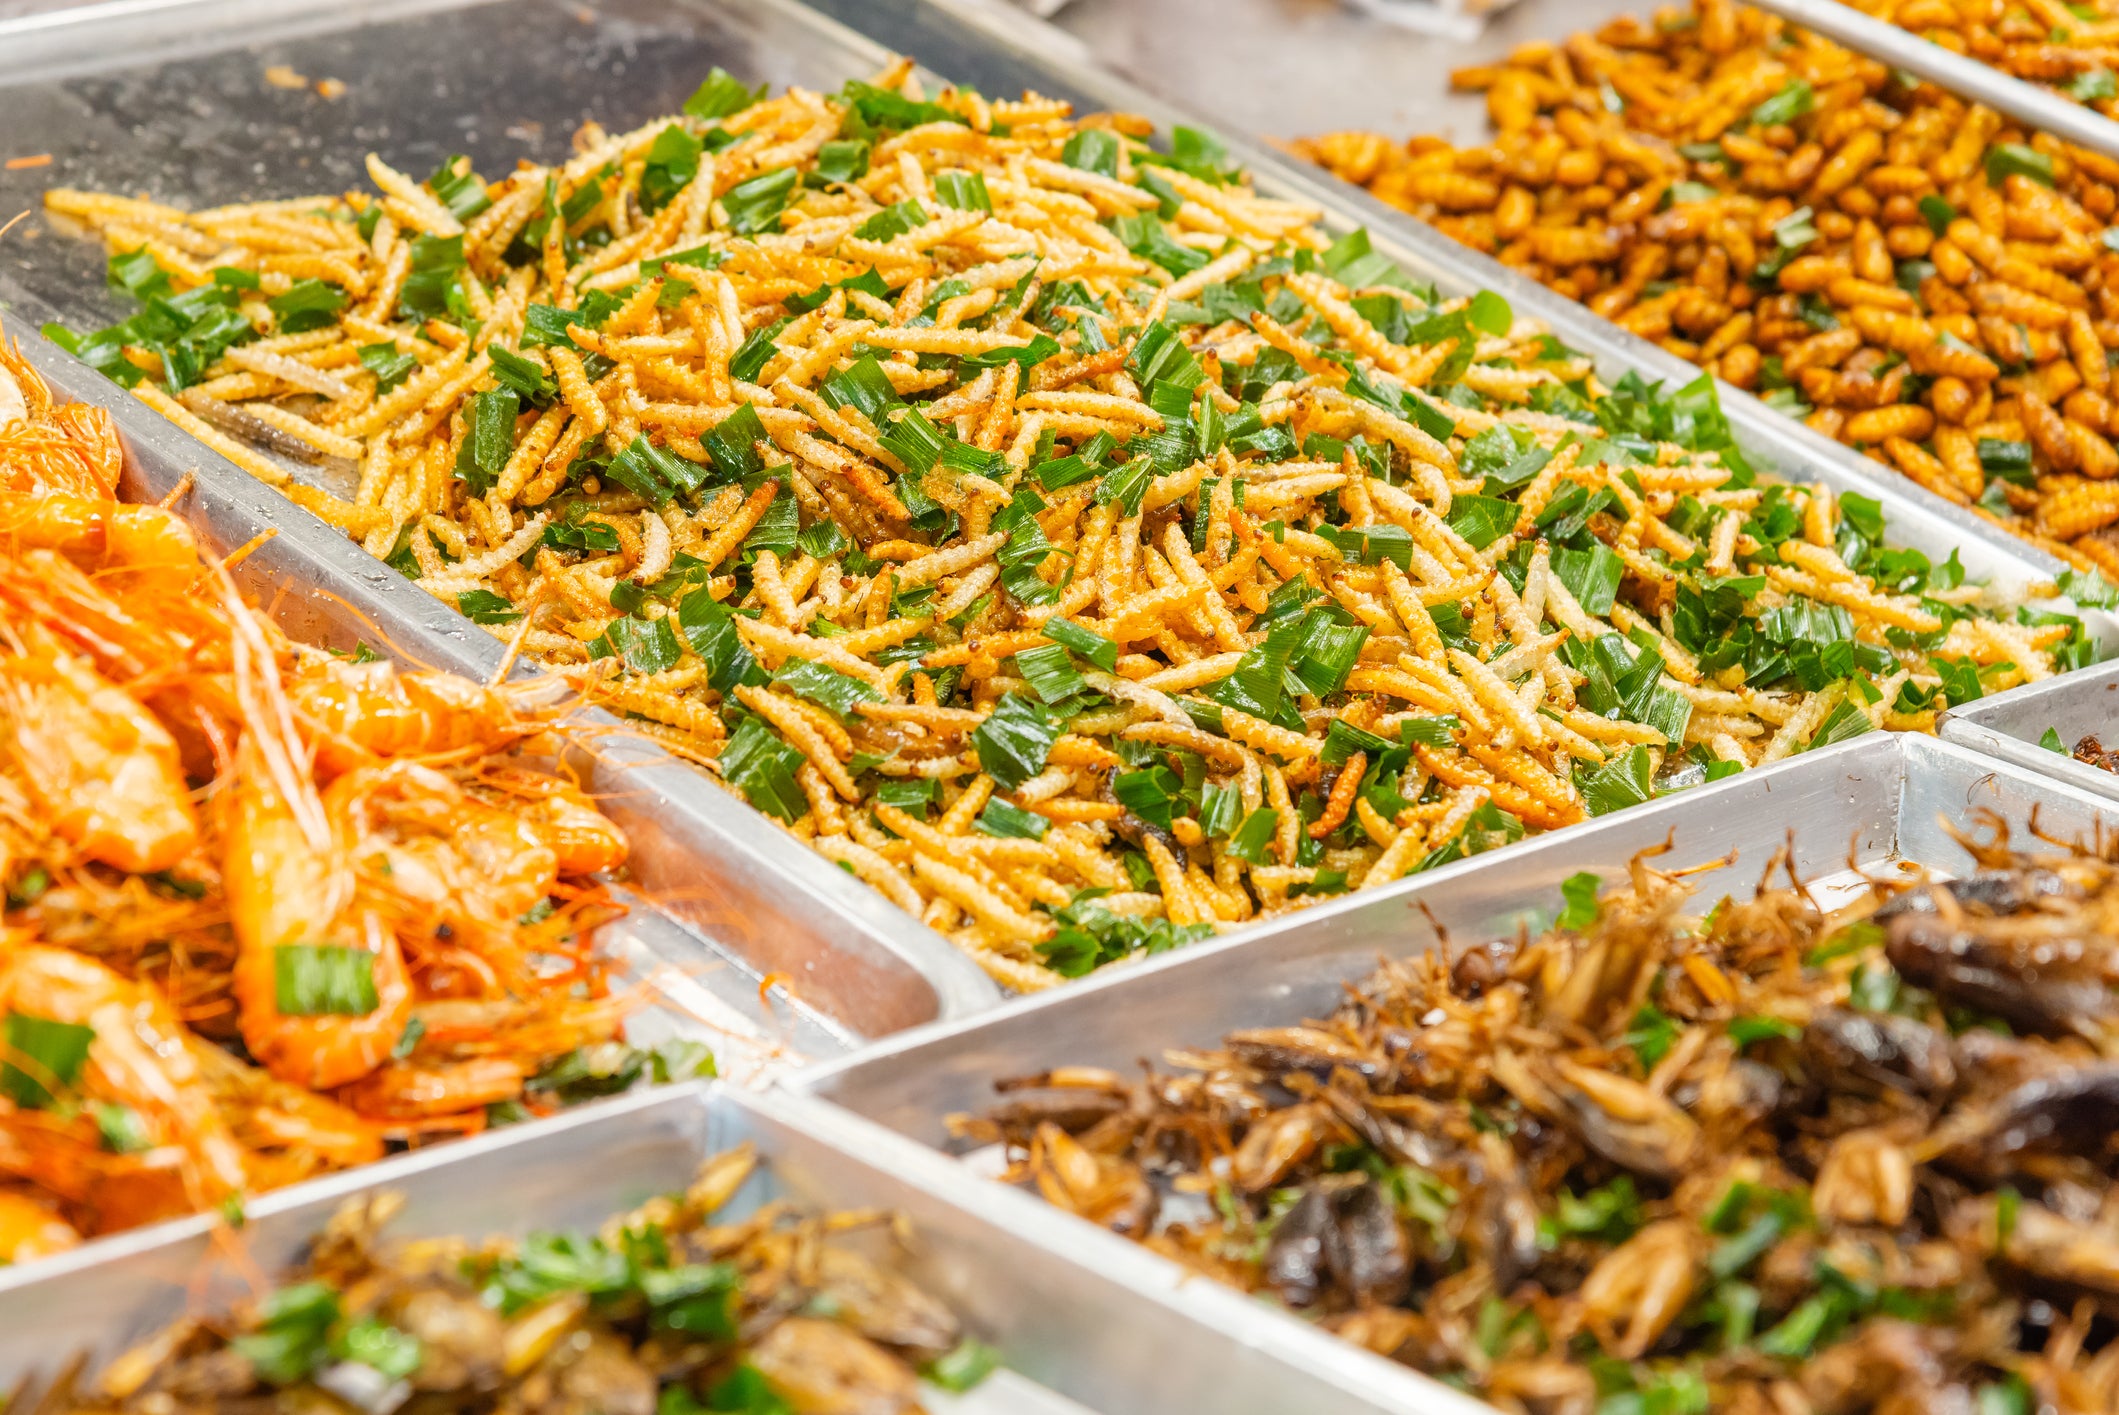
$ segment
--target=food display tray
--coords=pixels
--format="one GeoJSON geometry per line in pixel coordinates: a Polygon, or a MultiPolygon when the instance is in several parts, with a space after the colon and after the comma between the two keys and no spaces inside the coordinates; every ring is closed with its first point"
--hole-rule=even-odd
{"type": "MultiPolygon", "coordinates": [[[[920,56],[934,72],[994,94],[1033,88],[1093,108],[1137,110],[1165,125],[1198,120],[1082,62],[1046,28],[957,0],[750,0],[488,0],[400,0],[350,13],[311,1],[180,0],[101,7],[0,27],[0,125],[10,152],[51,155],[47,166],[0,172],[0,211],[31,211],[0,249],[0,292],[19,335],[51,316],[88,328],[122,313],[102,285],[102,248],[45,223],[39,199],[46,185],[96,187],[197,204],[360,186],[367,151],[421,171],[459,151],[488,171],[562,152],[573,127],[593,114],[614,129],[671,110],[713,64],[750,80],[828,88],[881,66],[892,47],[920,56]],[[348,84],[336,99],[267,83],[267,68],[348,84]]],[[[709,938],[731,964],[729,995],[776,977],[848,1046],[913,1025],[961,1017],[997,1001],[997,989],[944,940],[660,751],[614,730],[599,737],[595,783],[632,834],[641,892],[709,938]]],[[[271,526],[281,533],[243,564],[252,591],[328,643],[380,635],[402,657],[483,677],[499,664],[499,643],[343,538],[35,337],[36,358],[69,393],[113,402],[142,462],[139,491],[160,496],[187,469],[198,477],[187,505],[224,550],[271,526]]],[[[1329,178],[1238,137],[1230,144],[1268,193],[1313,202],[1335,228],[1369,222],[1380,251],[1453,295],[1489,286],[1596,358],[1608,380],[1634,369],[1666,381],[1693,376],[1670,356],[1329,178]]],[[[1763,408],[1726,392],[1740,444],[1762,468],[1875,497],[1894,537],[1939,559],[1955,549],[1970,575],[2011,594],[2050,580],[2056,567],[2040,554],[1763,408]]],[[[2119,647],[2119,622],[2097,610],[2084,616],[2106,647],[2119,647]]]]}
{"type": "MultiPolygon", "coordinates": [[[[235,1235],[196,1218],[124,1235],[0,1278],[0,1385],[62,1352],[92,1346],[105,1355],[238,1279],[208,1263],[229,1242],[270,1271],[342,1200],[384,1186],[408,1194],[401,1233],[579,1225],[682,1180],[706,1153],[751,1138],[776,1165],[744,1203],[784,1190],[821,1204],[879,1204],[905,1211],[919,1234],[914,1271],[1014,1367],[961,1408],[1064,1412],[1061,1396],[1109,1415],[1167,1410],[1473,1413],[1487,1408],[938,1155],[946,1115],[988,1104],[992,1079],[1063,1062],[1128,1067],[1169,1047],[1327,1011],[1376,958],[1475,939],[1551,913],[1562,878],[1585,868],[1615,879],[1638,851],[1670,842],[1666,865],[1739,857],[1703,889],[1749,887],[1784,844],[1806,877],[1906,864],[1956,870],[1964,856],[1942,825],[1985,807],[2057,832],[2088,830],[2105,797],[1943,741],[1879,733],[1316,907],[1002,1007],[993,984],[941,938],[610,717],[582,714],[592,729],[591,785],[634,840],[633,888],[651,907],[628,936],[629,966],[680,969],[703,1004],[757,1019],[770,983],[794,1001],[766,1009],[795,1054],[826,1060],[768,1096],[692,1086],[619,1100],[260,1198],[235,1235]]],[[[132,0],[0,27],[0,157],[50,153],[50,166],[0,171],[0,218],[32,212],[0,245],[0,312],[60,393],[113,406],[130,449],[127,495],[158,500],[192,476],[179,508],[222,553],[273,533],[237,567],[244,590],[298,637],[347,649],[360,640],[409,662],[487,678],[501,665],[499,642],[32,333],[48,317],[89,328],[125,313],[104,289],[101,246],[49,228],[38,204],[45,185],[95,187],[196,204],[360,187],[367,151],[419,172],[460,151],[487,173],[563,154],[572,128],[592,115],[614,129],[671,111],[714,64],[749,80],[831,89],[901,51],[990,95],[1031,89],[1172,124],[1199,120],[1096,69],[1040,28],[962,0],[495,0],[388,0],[355,8],[313,0],[132,0]],[[265,81],[278,68],[348,84],[334,100],[265,81]]],[[[1601,374],[1689,382],[1691,366],[1350,188],[1231,132],[1229,146],[1268,194],[1312,202],[1334,227],[1368,224],[1379,251],[1452,295],[1490,287],[1598,361],[1601,374]]],[[[2015,594],[2054,577],[2058,563],[1726,386],[1721,393],[1741,447],[1760,468],[1876,498],[1894,538],[2015,594]]],[[[1600,17],[1593,12],[1521,6],[1490,33],[1569,32],[1600,17]]],[[[1959,741],[1979,713],[2111,677],[2098,670],[1998,697],[1948,719],[1959,741]]],[[[2119,647],[2119,620],[2085,612],[2106,650],[2119,647]]]]}
{"type": "MultiPolygon", "coordinates": [[[[1068,1228],[1032,1201],[965,1176],[954,1163],[799,1097],[691,1084],[403,1158],[255,1201],[241,1230],[217,1230],[204,1218],[165,1225],[13,1273],[0,1269],[0,1392],[84,1353],[105,1361],[184,1314],[208,1313],[256,1295],[252,1277],[283,1271],[343,1202],[384,1189],[406,1201],[385,1237],[510,1234],[596,1226],[613,1214],[685,1185],[705,1158],[742,1142],[753,1143],[764,1164],[722,1212],[733,1220],[779,1198],[819,1211],[873,1207],[901,1214],[909,1223],[909,1240],[896,1267],[955,1311],[970,1334],[998,1348],[1008,1366],[956,1401],[934,1400],[936,1415],[1157,1415],[1191,1409],[1258,1415],[1329,1410],[1357,1415],[1399,1408],[1365,1394],[1357,1378],[1328,1379],[1304,1369],[1255,1310],[1222,1327],[1199,1321],[1163,1266],[1142,1252],[1130,1263],[1084,1265],[1071,1254],[1068,1228]]],[[[1485,1408],[1457,1397],[1428,1407],[1439,1415],[1485,1408]]]]}
{"type": "Polygon", "coordinates": [[[2071,750],[2084,735],[2094,735],[2107,746],[2119,746],[2119,663],[2106,664],[2032,684],[1949,710],[1939,721],[1942,738],[2034,772],[2048,775],[2093,794],[2119,802],[2119,776],[2074,759],[2071,750]],[[2041,744],[2048,731],[2056,733],[2062,745],[2058,752],[2041,744]]]}
{"type": "Polygon", "coordinates": [[[1686,868],[1733,856],[1726,867],[1694,879],[1704,906],[1720,893],[1750,891],[1784,848],[1795,871],[1823,897],[1913,866],[1955,875],[1970,863],[1950,831],[1977,833],[1993,811],[2028,849],[2031,818],[2048,835],[2088,837],[2111,813],[2108,799],[1931,737],[1873,733],[1785,764],[1680,794],[1410,878],[1389,894],[1361,892],[1282,919],[1258,931],[1108,970],[1074,988],[1018,1001],[979,1021],[911,1032],[854,1057],[804,1072],[789,1083],[927,1144],[946,1143],[946,1117],[992,1105],[994,1079],[1064,1064],[1130,1069],[1172,1047],[1211,1045],[1232,1029],[1298,1023],[1333,1011],[1350,984],[1385,958],[1409,956],[1446,942],[1458,948],[1548,924],[1561,906],[1561,881],[1585,869],[1619,883],[1635,855],[1652,850],[1657,868],[1686,868]]]}

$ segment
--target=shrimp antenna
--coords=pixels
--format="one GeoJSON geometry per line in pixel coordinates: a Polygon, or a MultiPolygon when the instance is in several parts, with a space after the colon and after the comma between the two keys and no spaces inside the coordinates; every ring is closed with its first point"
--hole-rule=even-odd
{"type": "Polygon", "coordinates": [[[384,626],[337,594],[327,590],[317,589],[314,593],[338,606],[354,619],[397,659],[415,668],[427,671],[441,671],[438,666],[402,646],[384,626]]]}
{"type": "Polygon", "coordinates": [[[252,611],[243,603],[233,579],[221,562],[213,561],[210,567],[230,616],[234,673],[244,724],[255,738],[268,772],[310,845],[321,853],[330,850],[333,836],[307,760],[296,759],[303,754],[292,710],[279,675],[277,662],[252,611]]]}

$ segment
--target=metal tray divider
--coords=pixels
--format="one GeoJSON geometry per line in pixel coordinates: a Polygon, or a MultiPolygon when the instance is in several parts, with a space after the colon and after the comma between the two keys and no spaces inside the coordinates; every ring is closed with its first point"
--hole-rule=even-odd
{"type": "Polygon", "coordinates": [[[2096,111],[2006,73],[1973,57],[1957,54],[1904,29],[1833,0],[1749,0],[1758,7],[1864,55],[1927,80],[1948,91],[2108,157],[2119,158],[2119,125],[2096,111]]]}
{"type": "MultiPolygon", "coordinates": [[[[103,0],[99,3],[53,9],[0,21],[0,37],[8,42],[0,58],[0,84],[16,81],[48,82],[111,69],[107,30],[121,29],[130,48],[151,52],[158,62],[170,62],[217,51],[236,33],[249,43],[277,41],[344,27],[345,7],[334,0],[103,0]],[[211,17],[202,30],[199,12],[211,10],[211,17]]],[[[442,8],[471,8],[496,0],[360,0],[362,25],[430,13],[442,8]]]]}
{"type": "Polygon", "coordinates": [[[2106,664],[2028,685],[1946,711],[1938,722],[1939,735],[1945,740],[2114,801],[2119,801],[2119,776],[2072,758],[2073,744],[2086,734],[2109,736],[2119,746],[2119,664],[2106,664]],[[2040,745],[2040,739],[2048,728],[2058,731],[2064,748],[2059,753],[2040,745]]]}
{"type": "MultiPolygon", "coordinates": [[[[592,790],[633,842],[629,868],[635,889],[665,914],[683,921],[759,977],[779,973],[805,1019],[802,1040],[840,1051],[865,1039],[926,1021],[965,1016],[993,1005],[1000,991],[969,958],[856,880],[764,822],[751,808],[601,710],[581,710],[572,718],[595,742],[574,754],[592,790]]],[[[60,396],[107,405],[129,445],[124,494],[136,500],[160,501],[189,473],[194,484],[179,506],[209,546],[222,555],[268,530],[274,532],[235,571],[242,589],[296,637],[347,650],[365,633],[382,635],[384,648],[413,663],[487,681],[503,659],[501,644],[347,539],[174,426],[41,338],[21,346],[60,396]]],[[[755,987],[746,981],[731,990],[738,998],[755,987]]]]}
{"type": "Polygon", "coordinates": [[[1310,1347],[1330,1339],[1291,1325],[1230,1292],[1202,1304],[1200,1285],[1113,1234],[1086,1248],[1064,1218],[1032,1199],[974,1179],[949,1160],[812,1100],[695,1083],[617,1101],[278,1192],[253,1202],[244,1228],[230,1233],[203,1216],[132,1233],[14,1271],[0,1271],[0,1388],[86,1349],[108,1359],[184,1311],[209,1309],[254,1296],[247,1275],[281,1271],[347,1199],[389,1189],[407,1201],[389,1235],[465,1235],[596,1226],[613,1213],[684,1185],[704,1157],[742,1141],[754,1142],[766,1163],[724,1210],[732,1219],[786,1194],[818,1208],[877,1208],[902,1213],[912,1226],[909,1246],[898,1255],[911,1276],[960,1315],[970,1331],[1004,1348],[1012,1369],[949,1407],[960,1412],[1081,1411],[1034,1381],[1110,1415],[1159,1415],[1177,1408],[1210,1408],[1238,1415],[1282,1415],[1290,1409],[1471,1415],[1487,1408],[1374,1356],[1325,1369],[1310,1347]]]}
{"type": "Polygon", "coordinates": [[[1615,880],[1639,851],[1671,848],[1658,863],[1693,866],[1737,851],[1733,867],[1701,885],[1702,892],[1751,888],[1783,846],[1805,880],[1900,857],[1955,871],[1966,857],[1934,821],[1940,811],[1967,829],[1981,806],[2006,811],[2019,830],[2031,806],[2047,831],[2087,832],[2111,810],[2105,799],[1933,738],[1872,733],[1834,749],[1722,783],[1717,794],[1698,789],[1411,878],[1387,894],[1350,896],[1251,933],[1111,970],[1061,992],[1015,1001],[973,1023],[918,1028],[853,1057],[790,1076],[785,1083],[932,1145],[947,1142],[946,1116],[989,1105],[994,1078],[1078,1063],[1126,1071],[1170,1046],[1210,1044],[1232,1029],[1287,1024],[1325,1013],[1382,957],[1406,957],[1446,941],[1461,945],[1551,921],[1563,879],[1585,869],[1615,880]]]}

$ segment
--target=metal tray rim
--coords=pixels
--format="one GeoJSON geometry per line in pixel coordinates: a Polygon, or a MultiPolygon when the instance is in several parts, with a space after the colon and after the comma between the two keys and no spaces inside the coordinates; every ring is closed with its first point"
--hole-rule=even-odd
{"type": "Polygon", "coordinates": [[[2052,752],[2020,731],[2001,725],[2014,714],[2051,700],[2062,710],[2076,698],[2106,693],[2119,694],[2119,662],[2108,662],[2018,687],[1947,711],[1938,720],[1938,735],[1945,740],[2009,763],[2021,769],[2061,781],[2092,794],[2119,801],[2119,776],[2074,759],[2070,754],[2052,752]]]}
{"type": "MultiPolygon", "coordinates": [[[[686,1093],[706,1094],[717,1089],[739,1098],[746,1094],[739,1088],[715,1081],[698,1080],[650,1089],[575,1108],[561,1114],[434,1147],[391,1156],[377,1162],[310,1179],[257,1196],[243,1205],[244,1222],[265,1218],[309,1204],[339,1200],[380,1185],[447,1166],[498,1149],[537,1141],[580,1125],[664,1104],[686,1093]]],[[[0,1296],[57,1278],[209,1233],[223,1221],[216,1215],[199,1213],[153,1223],[90,1240],[78,1248],[26,1263],[0,1267],[0,1296]]]]}
{"type": "MultiPolygon", "coordinates": [[[[725,1083],[703,1081],[664,1087],[436,1149],[394,1157],[363,1169],[281,1189],[248,1206],[252,1223],[295,1215],[319,1220],[348,1199],[427,1177],[444,1187],[473,1160],[512,1152],[548,1160],[574,1135],[607,1143],[660,1123],[676,1134],[696,1136],[703,1157],[723,1116],[793,1136],[824,1161],[848,1161],[899,1182],[920,1199],[991,1234],[1006,1247],[1080,1274],[1154,1308],[1186,1334],[1184,1355],[1198,1361],[1230,1347],[1262,1355],[1288,1381],[1312,1388],[1314,1400],[1357,1398],[1366,1408],[1434,1415],[1475,1415],[1489,1408],[1398,1364],[1362,1352],[1352,1361],[1337,1342],[1235,1294],[1209,1287],[1184,1270],[1112,1234],[1085,1246],[1072,1218],[1032,1198],[980,1180],[939,1154],[829,1104],[786,1091],[749,1092],[725,1083]]],[[[24,1299],[45,1283],[68,1279],[93,1281],[99,1272],[197,1244],[212,1232],[214,1220],[196,1216],[136,1230],[0,1274],[0,1299],[24,1299]]],[[[496,1228],[516,1216],[496,1212],[496,1228]]],[[[771,1156],[776,1145],[769,1137],[761,1147],[771,1156]]]]}

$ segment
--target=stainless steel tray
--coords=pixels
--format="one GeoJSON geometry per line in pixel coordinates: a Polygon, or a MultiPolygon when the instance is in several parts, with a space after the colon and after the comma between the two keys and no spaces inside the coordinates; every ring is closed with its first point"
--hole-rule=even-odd
{"type": "MultiPolygon", "coordinates": [[[[1698,377],[1700,370],[1498,262],[1445,238],[1429,226],[1279,151],[1270,140],[1288,135],[1280,98],[1291,89],[1307,90],[1312,130],[1335,125],[1318,118],[1318,91],[1345,95],[1347,117],[1400,128],[1406,123],[1378,112],[1379,103],[1455,120],[1465,137],[1480,131],[1482,106],[1476,98],[1447,98],[1446,75],[1455,66],[1502,58],[1521,43],[1560,39],[1622,13],[1648,13],[1652,0],[1594,0],[1564,5],[1538,0],[1516,5],[1477,41],[1459,43],[1368,27],[1374,34],[1349,35],[1344,24],[1259,0],[1128,7],[1123,18],[1084,19],[1095,35],[1131,50],[1132,69],[1164,97],[1155,97],[1099,68],[1072,36],[990,0],[807,0],[814,8],[952,77],[993,93],[1031,87],[1089,107],[1138,111],[1162,126],[1201,123],[1200,107],[1228,113],[1258,137],[1222,131],[1229,152],[1253,171],[1262,192],[1319,205],[1333,227],[1367,225],[1376,250],[1449,295],[1489,289],[1505,296],[1517,312],[1543,320],[1560,340],[1594,357],[1607,382],[1630,370],[1677,387],[1698,377]],[[1193,16],[1185,41],[1161,42],[1174,13],[1193,16]],[[1303,34],[1320,26],[1339,40],[1328,48],[1305,48],[1303,34]],[[1240,65],[1214,62],[1226,52],[1240,56],[1240,65]]],[[[1754,465],[1788,479],[1818,482],[1881,500],[1893,540],[1940,559],[1956,548],[1971,577],[2010,592],[2054,580],[2064,567],[2058,560],[1724,383],[1720,398],[1737,440],[1754,465]]],[[[2104,610],[2083,612],[2106,654],[2119,652],[2119,621],[2104,610]]]]}
{"type": "MultiPolygon", "coordinates": [[[[0,126],[13,150],[50,150],[52,166],[0,175],[0,211],[29,204],[46,184],[94,185],[204,203],[358,184],[360,157],[373,146],[411,169],[466,150],[485,171],[561,149],[572,126],[592,111],[614,126],[670,110],[711,63],[752,78],[829,87],[881,64],[890,45],[921,55],[934,70],[993,94],[1035,88],[1090,107],[1136,109],[1163,123],[1197,121],[1064,54],[1048,29],[958,0],[822,0],[881,39],[881,45],[788,0],[638,0],[397,3],[357,19],[325,13],[311,0],[262,11],[261,0],[183,0],[111,7],[0,30],[0,126]],[[261,72],[271,63],[352,84],[337,101],[267,87],[261,72]],[[478,84],[466,85],[464,54],[476,51],[478,84]]],[[[637,751],[640,764],[607,763],[603,778],[642,802],[640,867],[657,899],[685,912],[755,970],[793,975],[797,993],[869,1037],[933,1017],[960,1016],[995,996],[990,984],[941,939],[826,862],[765,827],[747,807],[653,752],[612,739],[606,757],[637,751]],[[699,859],[719,862],[713,878],[693,880],[699,859]]],[[[455,614],[143,409],[129,408],[124,423],[144,445],[164,448],[171,466],[200,465],[203,494],[242,509],[229,541],[273,522],[284,527],[277,580],[299,599],[318,575],[428,661],[483,674],[497,661],[498,646],[455,614]]],[[[1667,355],[1343,186],[1253,143],[1233,142],[1266,191],[1317,203],[1336,226],[1370,221],[1382,252],[1453,293],[1489,284],[1598,359],[1609,378],[1635,366],[1658,378],[1692,376],[1667,355]]],[[[1744,447],[1763,467],[1873,496],[1883,504],[1893,538],[1939,558],[1956,548],[1970,575],[2011,594],[2051,577],[2050,562],[1884,474],[1873,477],[1830,443],[1815,462],[1789,442],[1786,422],[1758,405],[1758,426],[1737,421],[1744,447]]],[[[117,313],[102,290],[100,248],[42,227],[35,212],[0,255],[0,295],[87,324],[117,313]]],[[[100,380],[48,350],[83,393],[100,380]]],[[[2093,633],[2119,647],[2119,624],[2092,615],[2093,633]]]]}
{"type": "Polygon", "coordinates": [[[2119,664],[2106,664],[2008,691],[1949,711],[1939,721],[1941,737],[2026,770],[2050,776],[2092,794],[2119,802],[2119,776],[2076,760],[2069,753],[2085,734],[2119,747],[2119,664]],[[2049,729],[2057,733],[2063,748],[2057,752],[2039,744],[2049,729]]]}
{"type": "MultiPolygon", "coordinates": [[[[671,982],[675,1010],[725,1022],[724,1036],[748,1029],[794,1058],[840,1054],[865,1040],[929,1021],[965,1016],[994,1003],[999,990],[956,949],[834,866],[763,823],[749,807],[598,710],[574,715],[591,740],[581,759],[589,788],[629,835],[633,904],[652,903],[653,912],[622,925],[638,964],[671,982]]],[[[501,661],[501,645],[408,581],[42,339],[31,338],[22,348],[60,395],[110,406],[129,447],[124,496],[159,501],[189,472],[194,487],[177,505],[208,545],[223,554],[268,529],[277,532],[235,568],[242,590],[297,638],[346,650],[359,641],[411,663],[489,679],[501,661]]],[[[11,312],[11,333],[36,312],[34,300],[17,299],[11,312]]]]}
{"type": "Polygon", "coordinates": [[[1945,828],[1975,829],[1980,809],[2000,812],[2021,839],[2033,808],[2041,829],[2065,835],[2088,832],[2111,815],[2106,799],[1931,738],[1875,733],[1767,772],[1747,773],[1709,789],[1685,793],[1421,875],[1384,896],[1353,895],[1236,940],[1206,944],[1094,978],[1072,989],[1014,1003],[976,1022],[910,1032],[861,1055],[802,1073],[789,1083],[928,1144],[944,1144],[946,1116],[989,1106],[993,1079],[1067,1063],[1127,1070],[1170,1047],[1211,1044],[1238,1027],[1289,1024],[1333,1010],[1345,985],[1370,971],[1381,957],[1407,956],[1434,947],[1439,933],[1460,946],[1548,922],[1560,906],[1560,882],[1583,869],[1617,880],[1638,851],[1671,844],[1659,866],[1694,866],[1736,852],[1735,864],[1698,882],[1702,894],[1751,888],[1779,849],[1790,847],[1795,869],[1817,889],[1835,889],[1900,861],[1957,874],[1968,860],[1945,828]]]}
{"type": "MultiPolygon", "coordinates": [[[[182,1314],[252,1296],[245,1272],[280,1272],[346,1198],[386,1188],[406,1197],[391,1235],[486,1234],[594,1226],[613,1213],[684,1184],[704,1157],[747,1139],[767,1162],[726,1210],[733,1218],[782,1196],[822,1209],[876,1206],[905,1214],[913,1234],[901,1269],[954,1308],[971,1333],[997,1347],[1009,1367],[959,1401],[934,1400],[937,1412],[1138,1415],[1206,1408],[1241,1415],[1409,1409],[1368,1395],[1358,1370],[1327,1377],[1306,1371],[1266,1313],[1239,1299],[1226,1325],[1209,1324],[1159,1261],[1109,1234],[1117,1262],[1080,1249],[1058,1215],[1031,1199],[974,1180],[949,1161],[797,1096],[751,1096],[730,1088],[691,1086],[624,1101],[282,1192],[253,1203],[243,1229],[217,1237],[205,1219],[170,1225],[0,1275],[0,1390],[83,1349],[106,1359],[182,1314]]],[[[1487,1408],[1453,1396],[1422,1410],[1474,1412],[1487,1408]]]]}

